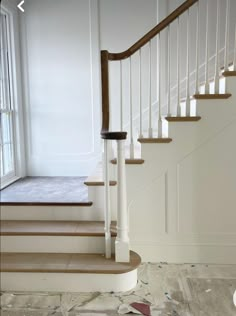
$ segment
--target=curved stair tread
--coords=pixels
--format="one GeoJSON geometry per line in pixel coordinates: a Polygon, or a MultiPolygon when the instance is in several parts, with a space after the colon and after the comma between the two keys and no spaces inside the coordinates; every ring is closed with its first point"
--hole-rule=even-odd
{"type": "Polygon", "coordinates": [[[130,253],[130,263],[116,263],[113,255],[111,259],[106,259],[104,255],[98,254],[70,254],[62,253],[64,254],[56,253],[2,253],[1,258],[1,272],[44,273],[81,273],[104,274],[122,274],[136,269],[141,264],[141,257],[136,253],[132,251],[130,253]]]}
{"type": "MultiPolygon", "coordinates": [[[[1,223],[1,228],[0,235],[3,236],[78,236],[101,237],[105,236],[104,227],[104,221],[49,221],[41,220],[43,221],[23,220],[2,220],[1,223]]],[[[111,233],[112,237],[116,237],[116,223],[114,220],[111,225],[111,233]]]]}

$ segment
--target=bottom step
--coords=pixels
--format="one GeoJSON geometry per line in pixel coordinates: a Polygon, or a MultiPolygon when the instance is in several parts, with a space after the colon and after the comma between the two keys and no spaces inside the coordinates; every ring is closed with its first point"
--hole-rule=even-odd
{"type": "Polygon", "coordinates": [[[94,254],[62,254],[14,253],[2,253],[1,258],[1,291],[37,291],[60,292],[89,292],[98,291],[103,292],[112,291],[116,292],[121,291],[128,291],[135,287],[137,282],[137,269],[142,260],[137,253],[131,251],[130,263],[116,263],[114,259],[105,259],[104,255],[94,254]]]}

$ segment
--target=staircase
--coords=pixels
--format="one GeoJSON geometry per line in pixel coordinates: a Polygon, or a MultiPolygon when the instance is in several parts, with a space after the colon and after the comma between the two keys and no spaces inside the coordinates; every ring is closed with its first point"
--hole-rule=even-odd
{"type": "Polygon", "coordinates": [[[210,77],[209,64],[208,30],[211,1],[188,0],[184,3],[129,49],[121,53],[101,52],[102,79],[102,130],[101,135],[104,140],[104,161],[85,182],[89,189],[89,197],[92,201],[85,205],[1,205],[1,244],[2,256],[1,273],[2,289],[12,291],[128,291],[137,284],[137,269],[141,261],[139,253],[144,261],[236,263],[235,240],[235,206],[236,171],[233,167],[236,160],[235,136],[236,132],[236,39],[234,45],[234,53],[230,55],[229,44],[231,39],[230,0],[226,0],[226,14],[224,23],[219,23],[222,2],[217,0],[216,31],[216,51],[214,57],[214,75],[210,77]],[[201,73],[199,41],[201,37],[200,20],[202,10],[206,12],[206,39],[205,43],[204,82],[200,81],[201,73]],[[180,23],[186,23],[186,57],[182,57],[180,23]],[[220,59],[220,29],[224,25],[224,60],[220,59]],[[190,37],[194,32],[195,62],[191,65],[190,54],[190,37]],[[167,75],[166,90],[163,86],[162,71],[163,52],[167,63],[165,71],[167,75]],[[109,62],[119,63],[120,74],[112,76],[109,62]],[[155,82],[151,61],[157,60],[159,77],[155,82]],[[117,85],[118,97],[109,94],[111,79],[117,85]],[[182,59],[186,60],[185,70],[181,69],[182,59]],[[162,49],[163,37],[168,45],[162,49]],[[139,76],[134,78],[133,73],[137,69],[139,76]],[[189,23],[194,15],[196,24],[189,23]],[[154,38],[157,50],[153,53],[154,38]],[[227,189],[221,189],[227,180],[227,189]],[[126,117],[125,105],[129,108],[126,117]],[[172,33],[176,31],[174,43],[172,33]],[[114,139],[118,145],[114,149],[114,139]],[[128,72],[128,79],[123,74],[128,72]],[[175,63],[176,69],[171,68],[175,63]]]}

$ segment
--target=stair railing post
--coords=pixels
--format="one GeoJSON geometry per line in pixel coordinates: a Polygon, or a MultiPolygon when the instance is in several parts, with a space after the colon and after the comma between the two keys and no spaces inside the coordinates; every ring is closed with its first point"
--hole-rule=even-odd
{"type": "Polygon", "coordinates": [[[186,70],[186,116],[190,116],[191,112],[190,92],[190,13],[188,9],[187,14],[187,40],[187,52],[186,63],[187,61],[186,70]]]}
{"type": "Polygon", "coordinates": [[[105,255],[107,259],[111,258],[111,233],[110,229],[111,223],[111,213],[110,204],[111,206],[110,199],[110,190],[109,163],[109,140],[104,139],[104,144],[104,200],[105,204],[104,207],[105,215],[104,213],[105,223],[105,228],[104,226],[105,234],[105,255]]]}
{"type": "Polygon", "coordinates": [[[209,79],[209,45],[208,41],[209,41],[209,6],[209,1],[207,1],[206,4],[206,36],[205,53],[205,94],[209,94],[210,90],[209,79]]]}
{"type": "Polygon", "coordinates": [[[228,62],[229,43],[229,27],[230,11],[230,0],[227,0],[226,11],[226,15],[225,32],[225,40],[224,63],[224,70],[227,71],[229,67],[228,62]]]}
{"type": "Polygon", "coordinates": [[[200,25],[199,13],[199,3],[197,3],[197,15],[196,32],[196,68],[195,85],[195,94],[199,94],[199,48],[200,50],[199,43],[200,43],[199,38],[199,29],[200,25]]]}
{"type": "Polygon", "coordinates": [[[236,71],[236,24],[235,27],[235,32],[234,47],[234,59],[233,64],[234,66],[233,70],[236,71]]]}
{"type": "Polygon", "coordinates": [[[126,182],[125,159],[125,140],[117,140],[117,237],[115,243],[115,256],[116,262],[129,262],[130,260],[129,244],[128,225],[128,212],[127,205],[126,186],[126,182]]]}
{"type": "Polygon", "coordinates": [[[180,95],[180,19],[178,16],[177,23],[177,112],[176,116],[181,116],[181,112],[180,95]]]}
{"type": "Polygon", "coordinates": [[[161,35],[159,32],[158,41],[158,138],[162,138],[162,118],[161,97],[162,97],[161,93],[161,89],[162,85],[161,86],[162,74],[161,75],[162,68],[161,66],[162,62],[161,45],[161,35]]]}
{"type": "Polygon", "coordinates": [[[220,31],[219,27],[220,11],[220,0],[217,0],[217,10],[216,27],[216,50],[215,67],[215,76],[214,80],[215,88],[214,86],[215,92],[217,95],[219,92],[220,79],[219,72],[219,35],[220,31]]]}
{"type": "Polygon", "coordinates": [[[149,115],[148,132],[148,137],[151,138],[153,137],[152,120],[152,41],[150,41],[149,44],[149,84],[148,88],[149,93],[148,93],[149,115]]]}

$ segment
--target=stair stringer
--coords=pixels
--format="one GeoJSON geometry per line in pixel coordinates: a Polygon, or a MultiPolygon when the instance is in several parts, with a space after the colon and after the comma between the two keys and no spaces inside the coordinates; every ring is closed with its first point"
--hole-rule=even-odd
{"type": "Polygon", "coordinates": [[[169,144],[142,144],[142,157],[146,162],[140,166],[127,166],[127,191],[130,220],[130,230],[131,248],[140,253],[144,261],[197,262],[236,263],[236,238],[235,227],[236,217],[235,213],[236,197],[236,177],[235,163],[236,159],[236,148],[235,144],[236,128],[236,97],[234,90],[236,83],[236,78],[227,78],[227,92],[232,93],[232,97],[226,100],[201,100],[197,101],[198,114],[203,118],[198,122],[178,123],[170,123],[169,128],[173,142],[169,144]],[[226,185],[221,181],[227,181],[226,185]]]}

